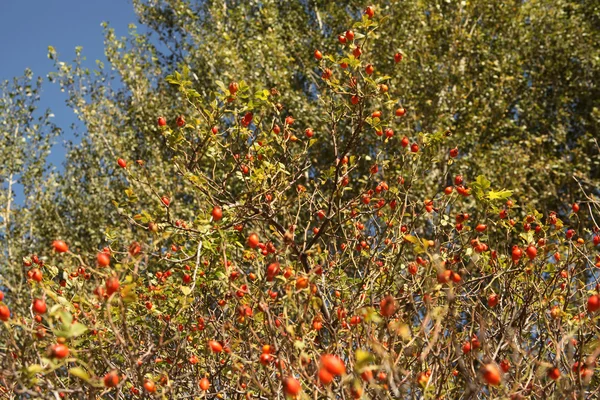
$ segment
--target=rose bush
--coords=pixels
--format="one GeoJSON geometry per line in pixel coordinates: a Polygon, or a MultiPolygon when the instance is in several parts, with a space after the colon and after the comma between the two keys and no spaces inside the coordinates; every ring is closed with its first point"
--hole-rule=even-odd
{"type": "MultiPolygon", "coordinates": [[[[181,104],[169,114],[154,116],[177,180],[184,182],[182,191],[168,192],[154,180],[146,160],[115,159],[115,171],[128,185],[114,205],[136,235],[133,239],[110,228],[95,253],[81,252],[57,236],[45,252],[24,257],[20,281],[5,285],[0,305],[0,390],[6,395],[27,398],[284,398],[506,398],[593,397],[598,395],[598,278],[600,238],[597,225],[600,203],[584,190],[569,214],[537,209],[513,201],[512,192],[482,176],[463,176],[460,170],[461,152],[451,131],[424,132],[409,120],[412,110],[394,95],[370,50],[380,44],[373,35],[386,18],[370,6],[354,24],[338,35],[336,51],[308,49],[314,56],[313,95],[304,99],[319,111],[307,118],[298,104],[282,104],[278,88],[250,87],[242,78],[217,84],[220,89],[205,97],[194,88],[191,71],[186,66],[166,79],[180,94],[181,104]]],[[[384,62],[402,66],[403,54],[394,50],[384,62]]]]}

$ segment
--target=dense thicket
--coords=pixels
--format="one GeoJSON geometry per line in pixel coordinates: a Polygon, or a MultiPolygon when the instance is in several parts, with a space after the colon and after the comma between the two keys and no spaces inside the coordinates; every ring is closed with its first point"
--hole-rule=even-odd
{"type": "Polygon", "coordinates": [[[44,161],[58,130],[45,115],[33,120],[40,85],[31,72],[0,87],[0,165],[3,250],[0,254],[1,286],[14,317],[1,334],[17,338],[0,347],[5,387],[23,393],[120,396],[97,380],[115,368],[121,376],[120,391],[134,394],[150,378],[166,396],[199,395],[196,377],[209,376],[216,394],[252,393],[274,398],[294,375],[311,394],[321,354],[338,353],[348,366],[349,375],[319,395],[414,396],[506,396],[595,395],[598,321],[594,317],[599,214],[600,160],[600,6],[593,1],[379,1],[373,19],[364,15],[365,3],[354,1],[133,1],[144,34],[132,26],[129,36],[120,39],[105,25],[107,64],[89,72],[83,65],[81,48],[73,62],[61,61],[59,49],[48,49],[56,67],[49,78],[64,89],[80,121],[79,143],[70,145],[63,171],[49,171],[44,161]],[[75,359],[46,361],[43,350],[58,339],[75,349],[75,359]],[[50,305],[48,319],[36,321],[27,308],[40,296],[50,305]],[[207,340],[220,340],[232,356],[220,359],[206,352],[207,340]],[[264,344],[272,346],[277,364],[254,365],[264,344]],[[487,375],[511,363],[497,390],[487,375]],[[120,279],[122,290],[109,297],[94,287],[109,289],[111,278],[120,279]],[[16,182],[24,186],[25,204],[15,204],[12,191],[16,182]],[[377,384],[361,375],[367,370],[384,374],[377,384]],[[252,232],[259,233],[259,251],[246,241],[252,232]],[[60,238],[71,250],[61,257],[62,243],[49,245],[60,238]],[[212,210],[217,205],[225,216],[220,223],[212,210]],[[554,367],[566,376],[554,384],[554,367]],[[66,326],[75,315],[82,325],[66,326]],[[111,268],[101,268],[107,255],[111,268]],[[37,281],[35,267],[44,273],[37,281]]]}

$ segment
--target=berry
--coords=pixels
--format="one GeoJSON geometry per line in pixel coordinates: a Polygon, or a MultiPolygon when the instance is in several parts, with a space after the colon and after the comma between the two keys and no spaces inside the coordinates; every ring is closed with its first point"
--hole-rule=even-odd
{"type": "Polygon", "coordinates": [[[69,354],[69,349],[66,345],[62,344],[58,343],[60,344],[55,344],[51,346],[50,345],[49,352],[50,357],[55,358],[61,359],[66,358],[69,354]]]}
{"type": "Polygon", "coordinates": [[[329,384],[333,381],[334,377],[328,370],[324,368],[320,368],[319,372],[318,373],[318,377],[321,383],[325,385],[329,384]]]}
{"type": "Polygon", "coordinates": [[[550,379],[554,380],[558,380],[560,377],[560,371],[558,368],[554,367],[555,368],[551,368],[547,371],[547,375],[550,379]]]}
{"type": "Polygon", "coordinates": [[[241,121],[242,126],[247,127],[252,123],[253,118],[253,114],[250,112],[249,112],[245,114],[241,121]]]}
{"type": "Polygon", "coordinates": [[[119,290],[120,285],[119,281],[117,277],[114,276],[107,279],[105,285],[106,289],[106,293],[110,296],[111,295],[119,290]]]}
{"type": "Polygon", "coordinates": [[[41,282],[43,277],[43,275],[40,269],[36,268],[35,268],[28,272],[28,277],[37,282],[41,282]]]}
{"type": "Polygon", "coordinates": [[[568,229],[565,234],[567,239],[571,239],[575,234],[575,231],[572,229],[568,229]]]}
{"type": "Polygon", "coordinates": [[[438,283],[443,283],[441,284],[447,283],[451,280],[453,272],[450,270],[446,269],[438,273],[437,278],[438,283]]]}
{"type": "Polygon", "coordinates": [[[97,262],[100,267],[106,267],[110,265],[110,255],[104,252],[100,252],[102,253],[98,253],[97,258],[97,262]]]}
{"type": "Polygon", "coordinates": [[[259,245],[259,238],[257,234],[255,233],[251,233],[248,238],[247,240],[247,244],[249,247],[254,249],[255,248],[259,245]]]}
{"type": "Polygon", "coordinates": [[[275,262],[276,263],[271,263],[267,268],[267,281],[273,281],[274,277],[279,274],[280,271],[279,264],[275,262]]]}
{"type": "Polygon", "coordinates": [[[32,305],[32,309],[35,314],[45,314],[47,310],[47,306],[44,300],[40,299],[35,299],[32,305]]]}
{"type": "Polygon", "coordinates": [[[64,241],[60,240],[55,240],[52,244],[54,248],[55,251],[59,253],[64,253],[68,251],[68,246],[64,241]]]}
{"type": "Polygon", "coordinates": [[[396,310],[395,299],[391,296],[389,295],[380,301],[380,311],[383,316],[388,317],[394,314],[396,310]]]}
{"type": "Polygon", "coordinates": [[[211,213],[214,222],[221,220],[223,215],[222,209],[220,206],[216,205],[217,206],[214,206],[211,213]]]}
{"type": "Polygon", "coordinates": [[[338,356],[330,354],[326,354],[321,357],[321,364],[322,368],[326,369],[329,373],[335,376],[339,376],[344,374],[346,372],[346,368],[344,363],[338,356]]]}
{"type": "Polygon", "coordinates": [[[153,393],[156,391],[156,387],[155,383],[151,380],[145,380],[143,384],[144,389],[149,393],[153,393]]]}
{"type": "Polygon", "coordinates": [[[463,354],[466,354],[470,352],[471,350],[471,343],[469,342],[465,342],[462,347],[462,350],[463,354]]]}
{"type": "Polygon", "coordinates": [[[296,379],[292,377],[287,377],[283,379],[283,381],[284,391],[286,395],[291,396],[297,396],[301,391],[301,386],[300,382],[296,379]]]}
{"type": "Polygon", "coordinates": [[[121,158],[120,157],[117,161],[118,165],[122,168],[126,168],[127,164],[125,160],[121,158]]]}
{"type": "Polygon", "coordinates": [[[488,306],[491,308],[495,307],[499,302],[499,296],[496,294],[491,294],[488,298],[488,306]]]}
{"type": "Polygon", "coordinates": [[[115,387],[118,385],[119,381],[119,376],[117,372],[115,371],[111,371],[105,375],[103,380],[105,388],[106,387],[115,387]]]}
{"type": "Polygon", "coordinates": [[[522,255],[522,251],[519,247],[515,245],[512,249],[512,256],[513,262],[517,263],[520,259],[522,255]]]}
{"type": "Polygon", "coordinates": [[[530,260],[534,259],[537,255],[537,249],[533,245],[529,245],[526,249],[526,253],[530,260]]]}
{"type": "Polygon", "coordinates": [[[209,389],[210,385],[210,381],[205,377],[199,381],[199,385],[200,387],[203,391],[207,391],[209,389]]]}
{"type": "Polygon", "coordinates": [[[267,353],[262,353],[259,359],[262,365],[267,365],[273,361],[273,357],[272,355],[267,353]]]}
{"type": "Polygon", "coordinates": [[[231,95],[235,95],[239,89],[239,86],[237,82],[231,82],[229,85],[229,91],[231,95]]]}
{"type": "Polygon", "coordinates": [[[10,317],[11,314],[9,308],[5,305],[0,305],[0,321],[8,321],[10,317]]]}
{"type": "Polygon", "coordinates": [[[208,343],[209,348],[210,346],[211,351],[215,353],[220,353],[222,350],[223,352],[223,347],[219,342],[214,340],[210,340],[208,343]]]}
{"type": "Polygon", "coordinates": [[[588,298],[587,305],[587,310],[591,313],[593,313],[600,309],[600,296],[596,295],[593,295],[588,298]]]}
{"type": "Polygon", "coordinates": [[[488,364],[482,367],[482,375],[485,382],[490,385],[495,386],[499,385],[501,381],[501,374],[498,368],[495,364],[488,364]]]}

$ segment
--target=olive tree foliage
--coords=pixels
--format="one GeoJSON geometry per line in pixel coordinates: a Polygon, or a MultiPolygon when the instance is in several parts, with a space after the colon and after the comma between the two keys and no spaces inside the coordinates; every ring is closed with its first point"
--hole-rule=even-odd
{"type": "MultiPolygon", "coordinates": [[[[369,60],[378,64],[374,77],[388,77],[390,99],[397,99],[408,112],[407,119],[394,128],[398,140],[405,135],[423,144],[435,142],[435,135],[451,135],[463,161],[460,171],[467,177],[485,176],[497,186],[515,190],[516,201],[527,206],[566,212],[568,203],[582,199],[580,184],[589,192],[598,186],[598,71],[598,7],[594,2],[538,1],[522,2],[381,1],[374,5],[386,16],[367,45],[369,60]],[[404,55],[402,62],[396,65],[393,56],[397,51],[404,55]]],[[[327,55],[340,55],[336,36],[345,32],[364,5],[360,2],[298,1],[232,1],[136,0],[133,5],[145,30],[142,34],[132,25],[128,37],[120,38],[105,24],[107,65],[98,64],[94,72],[83,67],[81,48],[75,61],[65,64],[53,48],[48,54],[58,62],[52,77],[69,93],[68,103],[82,120],[81,144],[71,147],[61,185],[52,202],[59,212],[43,208],[38,220],[47,221],[46,239],[61,235],[82,246],[96,247],[105,235],[97,221],[117,224],[122,221],[110,200],[127,188],[114,174],[116,157],[147,162],[150,173],[166,192],[176,192],[181,182],[169,161],[169,152],[155,126],[156,117],[163,114],[171,120],[187,111],[179,92],[163,78],[182,67],[189,68],[191,85],[204,97],[219,85],[242,77],[247,85],[278,89],[283,113],[294,115],[319,130],[319,95],[323,87],[312,53],[315,48],[327,55]]],[[[425,192],[439,190],[451,181],[446,175],[448,157],[440,157],[437,167],[417,182],[425,192]]],[[[333,149],[327,144],[310,149],[313,161],[326,160],[333,149]]],[[[372,138],[365,138],[362,145],[372,146],[372,138]]],[[[362,160],[359,168],[369,168],[369,163],[362,160]]]]}
{"type": "MultiPolygon", "coordinates": [[[[39,200],[45,197],[47,192],[55,190],[57,186],[46,164],[46,159],[50,151],[53,139],[58,135],[59,130],[51,121],[52,114],[48,110],[40,114],[37,110],[41,93],[42,77],[34,77],[32,70],[27,69],[23,75],[0,83],[0,239],[4,245],[0,255],[0,273],[9,275],[5,268],[10,265],[19,265],[17,256],[22,252],[30,252],[36,248],[37,230],[38,222],[35,217],[35,210],[39,204],[39,200]],[[16,191],[22,192],[23,202],[19,204],[15,202],[16,191]]],[[[2,286],[10,282],[1,282],[2,286]]]]}
{"type": "MultiPolygon", "coordinates": [[[[384,1],[375,5],[386,14],[386,21],[379,26],[369,49],[370,57],[381,65],[375,74],[390,75],[390,95],[400,97],[410,116],[404,128],[406,132],[423,135],[449,131],[467,160],[464,173],[469,176],[486,175],[499,185],[517,189],[518,198],[529,204],[564,210],[564,205],[555,194],[572,201],[581,196],[573,174],[583,181],[588,189],[597,186],[600,171],[598,163],[598,98],[598,6],[593,2],[554,1],[506,2],[473,1],[465,2],[427,1],[418,2],[384,1]],[[405,57],[400,68],[394,66],[393,53],[402,51],[405,57]],[[548,171],[545,175],[533,172],[541,169],[548,171]]],[[[320,83],[312,59],[312,49],[320,49],[324,54],[339,52],[336,37],[347,29],[351,19],[363,4],[359,2],[293,1],[283,5],[273,1],[220,1],[194,2],[172,1],[135,1],[136,11],[168,51],[165,59],[171,66],[186,65],[199,76],[198,87],[204,91],[214,87],[216,80],[233,79],[238,75],[266,85],[285,88],[283,103],[295,115],[313,115],[307,107],[320,107],[318,100],[312,103],[298,102],[297,93],[318,94],[320,83]]],[[[332,150],[324,146],[323,153],[332,150]]]]}

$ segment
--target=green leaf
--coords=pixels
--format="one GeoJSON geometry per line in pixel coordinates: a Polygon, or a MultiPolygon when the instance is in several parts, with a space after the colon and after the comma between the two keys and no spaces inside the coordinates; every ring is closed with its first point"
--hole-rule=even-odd
{"type": "Polygon", "coordinates": [[[85,333],[88,329],[86,326],[81,323],[77,322],[70,326],[69,332],[69,336],[72,337],[76,337],[81,335],[85,333]]]}
{"type": "Polygon", "coordinates": [[[226,279],[226,275],[221,271],[217,271],[215,274],[216,277],[220,280],[224,280],[226,279]]]}
{"type": "MultiPolygon", "coordinates": [[[[63,326],[67,326],[71,325],[73,319],[71,314],[69,312],[62,310],[58,312],[58,315],[63,325],[63,326]]],[[[59,299],[60,301],[60,296],[59,299]]]]}
{"type": "Polygon", "coordinates": [[[491,184],[491,183],[485,176],[481,175],[479,175],[476,179],[475,184],[476,182],[477,186],[483,190],[490,188],[491,184]]]}
{"type": "Polygon", "coordinates": [[[171,83],[169,84],[178,85],[180,83],[178,78],[172,75],[170,75],[165,78],[166,82],[171,83]]]}
{"type": "Polygon", "coordinates": [[[257,91],[255,94],[255,98],[263,101],[267,101],[269,96],[269,91],[266,89],[261,90],[263,91],[257,91]]]}
{"type": "Polygon", "coordinates": [[[196,98],[200,98],[201,96],[196,90],[192,89],[188,89],[187,92],[186,92],[189,97],[196,98]]]}
{"type": "Polygon", "coordinates": [[[481,175],[479,175],[476,179],[471,185],[471,186],[474,190],[474,194],[477,199],[482,200],[484,199],[485,195],[485,191],[490,188],[491,184],[491,183],[485,176],[481,175]]]}
{"type": "Polygon", "coordinates": [[[360,60],[356,58],[352,55],[351,55],[346,59],[344,59],[347,64],[351,67],[355,68],[360,65],[360,60]]]}
{"type": "Polygon", "coordinates": [[[226,86],[222,81],[218,80],[215,81],[215,82],[220,89],[224,92],[228,92],[228,90],[226,86]]]}
{"type": "Polygon", "coordinates": [[[534,232],[535,231],[531,230],[527,232],[523,232],[519,235],[527,244],[535,242],[534,241],[534,232]]]}
{"type": "Polygon", "coordinates": [[[383,81],[391,79],[392,77],[388,75],[386,75],[384,76],[378,77],[375,81],[378,83],[383,82],[383,81]]]}

